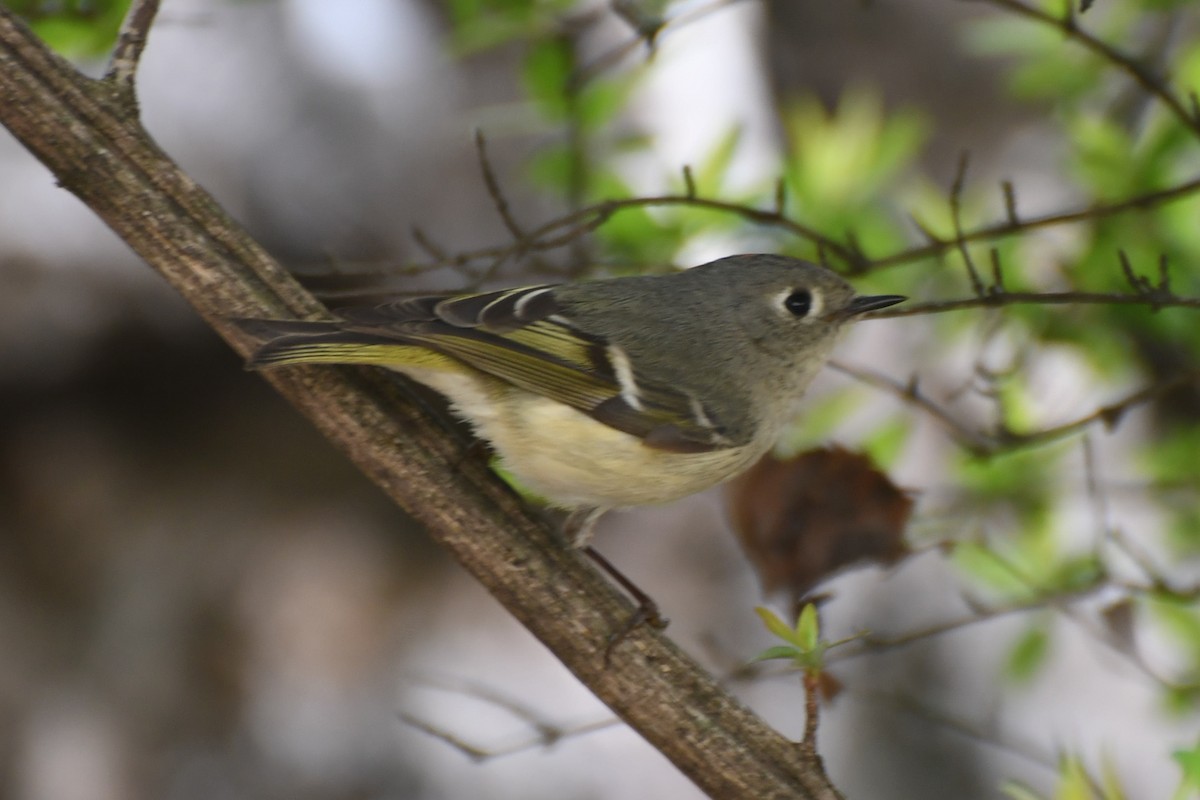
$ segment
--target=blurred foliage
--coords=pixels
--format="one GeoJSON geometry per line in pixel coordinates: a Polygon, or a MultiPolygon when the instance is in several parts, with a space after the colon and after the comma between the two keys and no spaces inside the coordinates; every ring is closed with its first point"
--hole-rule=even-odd
{"type": "Polygon", "coordinates": [[[516,40],[528,40],[551,33],[559,24],[564,15],[575,5],[571,0],[448,0],[445,5],[451,15],[454,34],[451,45],[462,55],[490,48],[516,40]]]}
{"type": "Polygon", "coordinates": [[[24,19],[45,42],[61,54],[73,59],[94,59],[106,56],[115,44],[121,23],[130,5],[130,0],[6,0],[5,5],[24,19]]]}
{"type": "MultiPolygon", "coordinates": [[[[905,220],[897,208],[879,202],[880,197],[901,191],[901,185],[924,141],[927,124],[914,111],[886,112],[881,99],[870,90],[849,90],[834,109],[826,109],[817,99],[804,100],[784,112],[782,120],[788,141],[783,172],[787,203],[784,211],[837,238],[849,236],[869,253],[889,252],[906,244],[905,220]]],[[[809,246],[791,254],[811,258],[818,254],[809,246]]]]}
{"type": "Polygon", "coordinates": [[[1200,795],[1200,741],[1190,750],[1179,750],[1173,753],[1173,757],[1182,769],[1183,774],[1179,787],[1173,796],[1173,800],[1182,800],[1200,795]]]}
{"type": "Polygon", "coordinates": [[[1046,661],[1052,644],[1051,637],[1044,619],[1035,619],[1013,645],[1006,667],[1006,672],[1011,679],[1018,682],[1027,682],[1036,676],[1046,661]]]}
{"type": "Polygon", "coordinates": [[[1009,784],[1004,787],[1005,794],[1013,800],[1127,800],[1128,796],[1122,787],[1111,765],[1106,762],[1103,780],[1098,782],[1090,776],[1082,763],[1074,756],[1067,756],[1061,760],[1058,770],[1058,780],[1054,793],[1045,797],[1020,784],[1009,784]]]}

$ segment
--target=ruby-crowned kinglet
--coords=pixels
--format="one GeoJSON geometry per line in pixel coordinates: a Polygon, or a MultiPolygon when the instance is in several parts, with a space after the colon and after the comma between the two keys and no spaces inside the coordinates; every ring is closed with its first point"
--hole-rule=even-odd
{"type": "Polygon", "coordinates": [[[417,297],[374,306],[338,309],[336,321],[238,320],[243,330],[264,341],[248,362],[253,368],[296,363],[373,364],[396,370],[439,391],[497,452],[504,467],[524,485],[580,519],[578,544],[584,544],[591,521],[606,509],[670,501],[713,486],[745,470],[765,453],[793,418],[800,395],[827,360],[845,324],[859,314],[902,302],[904,296],[857,296],[845,281],[825,268],[781,255],[737,255],[668,275],[625,277],[570,284],[533,286],[476,294],[417,297]]]}

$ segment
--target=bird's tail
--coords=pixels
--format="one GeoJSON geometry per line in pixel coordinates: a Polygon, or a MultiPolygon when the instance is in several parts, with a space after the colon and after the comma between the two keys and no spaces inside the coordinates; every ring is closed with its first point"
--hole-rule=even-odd
{"type": "Polygon", "coordinates": [[[233,323],[245,334],[261,342],[247,361],[247,369],[254,369],[291,364],[370,364],[388,366],[408,365],[415,366],[443,358],[422,347],[379,336],[344,330],[336,323],[256,319],[233,319],[233,323]]]}

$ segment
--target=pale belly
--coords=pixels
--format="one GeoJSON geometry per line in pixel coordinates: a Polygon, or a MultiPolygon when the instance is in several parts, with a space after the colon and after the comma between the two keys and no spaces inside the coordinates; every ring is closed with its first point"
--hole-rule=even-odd
{"type": "Polygon", "coordinates": [[[743,471],[761,456],[770,444],[699,453],[682,454],[647,447],[638,438],[605,425],[568,406],[477,375],[464,375],[435,370],[406,368],[402,371],[450,398],[458,413],[473,424],[477,434],[491,443],[500,456],[504,467],[528,488],[562,508],[615,508],[668,502],[704,490],[743,471]]]}

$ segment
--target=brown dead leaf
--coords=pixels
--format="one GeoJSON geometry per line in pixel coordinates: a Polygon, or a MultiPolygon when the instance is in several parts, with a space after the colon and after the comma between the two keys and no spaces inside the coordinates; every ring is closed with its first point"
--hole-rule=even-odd
{"type": "Polygon", "coordinates": [[[903,539],[913,500],[872,463],[869,457],[837,447],[811,450],[784,461],[769,455],[727,485],[731,521],[768,594],[786,588],[796,603],[824,578],[852,564],[871,562],[892,565],[910,552],[903,539]]]}

